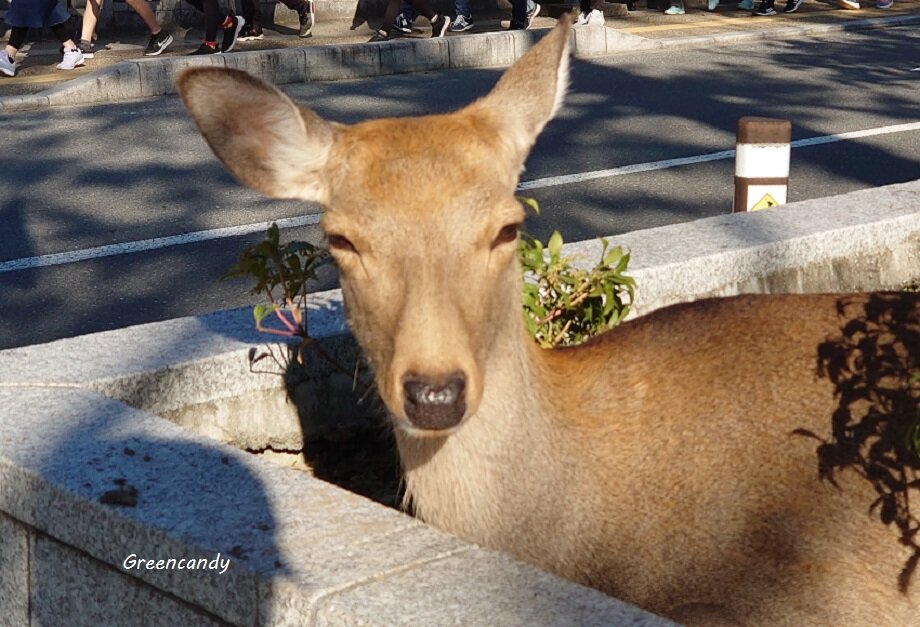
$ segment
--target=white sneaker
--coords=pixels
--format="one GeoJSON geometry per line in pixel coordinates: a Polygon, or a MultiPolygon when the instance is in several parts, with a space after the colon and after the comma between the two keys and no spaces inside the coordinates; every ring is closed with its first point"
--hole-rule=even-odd
{"type": "Polygon", "coordinates": [[[0,73],[10,77],[15,76],[17,68],[16,62],[4,51],[0,51],[0,73]]]}
{"type": "Polygon", "coordinates": [[[57,68],[63,70],[72,70],[77,67],[84,65],[84,56],[78,48],[67,50],[65,50],[62,62],[56,66],[57,68]]]}
{"type": "Polygon", "coordinates": [[[588,13],[580,12],[575,19],[572,26],[583,26],[588,24],[588,13]]]}
{"type": "Polygon", "coordinates": [[[600,10],[595,9],[591,11],[587,14],[586,21],[587,25],[596,25],[603,26],[605,22],[604,13],[600,10]]]}

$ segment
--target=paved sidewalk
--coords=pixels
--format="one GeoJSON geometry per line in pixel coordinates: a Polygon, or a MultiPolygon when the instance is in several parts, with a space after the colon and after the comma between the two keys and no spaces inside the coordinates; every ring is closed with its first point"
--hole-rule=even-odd
{"type": "MultiPolygon", "coordinates": [[[[617,17],[608,17],[605,27],[607,46],[578,56],[593,56],[660,47],[707,45],[723,45],[761,39],[817,36],[831,28],[850,26],[864,28],[891,26],[920,20],[920,0],[896,0],[894,7],[884,11],[863,0],[864,9],[856,11],[839,9],[830,2],[808,0],[793,14],[781,14],[783,0],[778,0],[778,16],[758,17],[737,9],[736,3],[723,4],[714,12],[708,12],[701,0],[689,0],[686,15],[672,16],[642,7],[617,17]],[[614,47],[611,41],[624,42],[614,47]]],[[[3,105],[4,97],[38,94],[88,76],[114,64],[141,59],[146,40],[146,35],[101,33],[95,58],[87,61],[85,67],[67,72],[54,69],[60,58],[57,42],[41,41],[26,45],[20,57],[19,72],[15,78],[0,77],[0,110],[15,108],[3,105]]],[[[352,20],[339,17],[330,19],[318,14],[315,29],[311,37],[300,39],[292,27],[277,25],[265,27],[265,40],[238,43],[233,53],[366,43],[378,24],[375,18],[352,29],[352,20]]],[[[201,42],[203,33],[198,29],[173,32],[175,41],[168,51],[156,59],[167,64],[192,52],[201,42]]],[[[508,23],[508,15],[496,14],[476,16],[476,28],[466,33],[448,33],[447,42],[479,33],[501,33],[508,23]]],[[[465,67],[499,65],[489,46],[479,46],[485,52],[471,51],[465,61],[465,67]],[[477,55],[486,55],[479,63],[476,59],[477,55]]],[[[415,32],[396,41],[425,46],[430,32],[427,20],[420,18],[415,32]]],[[[555,22],[554,17],[542,16],[535,20],[534,29],[550,28],[555,22]]],[[[625,5],[607,5],[624,13],[625,5]]],[[[118,98],[106,97],[98,101],[111,101],[118,98]]],[[[410,67],[399,71],[412,71],[419,68],[410,67]]],[[[351,51],[348,56],[357,57],[358,53],[351,51]]],[[[583,42],[596,37],[581,37],[583,42]]]]}

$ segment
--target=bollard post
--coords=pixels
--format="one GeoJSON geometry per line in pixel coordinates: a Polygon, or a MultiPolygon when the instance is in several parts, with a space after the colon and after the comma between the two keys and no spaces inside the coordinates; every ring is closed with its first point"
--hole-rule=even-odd
{"type": "Polygon", "coordinates": [[[791,122],[786,120],[756,117],[743,117],[738,120],[735,172],[735,187],[733,212],[755,211],[786,203],[791,149],[791,122]]]}

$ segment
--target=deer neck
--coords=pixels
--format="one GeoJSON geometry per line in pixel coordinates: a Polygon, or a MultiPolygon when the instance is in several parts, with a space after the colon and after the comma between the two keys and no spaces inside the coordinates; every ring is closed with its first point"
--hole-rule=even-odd
{"type": "Polygon", "coordinates": [[[517,309],[497,334],[485,363],[485,385],[480,406],[455,433],[443,438],[423,439],[413,438],[397,431],[397,440],[405,478],[407,502],[411,502],[418,516],[430,523],[449,530],[470,541],[490,545],[513,530],[503,528],[510,524],[521,525],[533,510],[533,497],[545,493],[552,475],[545,470],[551,463],[554,442],[558,442],[551,411],[540,394],[541,386],[535,382],[542,368],[541,350],[525,331],[517,309]]]}

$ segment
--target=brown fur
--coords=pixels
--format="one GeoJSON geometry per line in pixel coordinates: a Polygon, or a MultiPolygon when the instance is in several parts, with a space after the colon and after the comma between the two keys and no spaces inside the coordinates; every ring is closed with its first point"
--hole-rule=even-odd
{"type": "MultiPolygon", "coordinates": [[[[876,493],[853,472],[839,475],[840,488],[818,478],[814,440],[791,433],[800,428],[827,435],[837,401],[832,383],[817,374],[817,347],[840,332],[839,296],[744,296],[671,307],[627,323],[579,348],[543,352],[524,333],[519,302],[521,281],[515,243],[492,245],[499,230],[524,218],[513,191],[527,153],[561,98],[569,33],[566,20],[508,72],[489,96],[452,115],[376,120],[350,126],[327,123],[271,88],[237,71],[192,69],[180,78],[181,95],[216,154],[240,180],[269,195],[319,201],[327,207],[323,227],[332,236],[346,237],[356,250],[335,249],[350,326],[375,369],[379,390],[393,417],[408,494],[421,518],[471,541],[508,552],[524,560],[691,625],[918,625],[916,593],[897,590],[898,575],[909,555],[892,531],[867,515],[876,493]],[[459,371],[467,375],[467,411],[463,423],[446,433],[414,429],[405,416],[401,378],[407,371],[438,377],[459,371]],[[409,173],[417,180],[411,194],[394,193],[409,173]],[[220,91],[237,95],[232,105],[208,97],[220,91]],[[244,125],[236,124],[238,111],[255,112],[244,125]]],[[[920,297],[904,295],[915,313],[920,317],[920,297]]]]}

